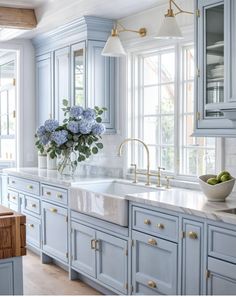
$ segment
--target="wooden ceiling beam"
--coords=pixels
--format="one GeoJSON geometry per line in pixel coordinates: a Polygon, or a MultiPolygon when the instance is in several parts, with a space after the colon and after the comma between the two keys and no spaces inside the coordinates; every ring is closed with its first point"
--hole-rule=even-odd
{"type": "Polygon", "coordinates": [[[35,9],[10,8],[12,7],[1,7],[0,5],[0,27],[3,28],[22,29],[29,30],[37,27],[37,21],[34,10],[35,9]]]}

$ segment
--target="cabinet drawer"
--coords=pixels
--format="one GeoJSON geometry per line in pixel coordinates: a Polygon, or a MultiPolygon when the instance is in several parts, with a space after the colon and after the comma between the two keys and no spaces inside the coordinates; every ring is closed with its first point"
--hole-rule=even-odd
{"type": "Polygon", "coordinates": [[[10,204],[13,204],[18,205],[19,201],[19,196],[17,192],[11,191],[9,189],[8,194],[8,200],[10,204]]]}
{"type": "Polygon", "coordinates": [[[155,295],[159,294],[170,295],[177,295],[177,274],[178,268],[177,249],[177,244],[172,242],[134,231],[132,231],[132,238],[134,242],[132,249],[132,281],[135,295],[155,295]]]}
{"type": "Polygon", "coordinates": [[[227,229],[217,227],[213,226],[208,226],[208,255],[217,258],[231,262],[236,264],[236,231],[234,231],[227,229]]]}
{"type": "Polygon", "coordinates": [[[26,238],[27,244],[32,245],[38,248],[40,248],[41,238],[41,224],[40,220],[33,217],[29,215],[27,215],[26,218],[26,238]]]}
{"type": "Polygon", "coordinates": [[[149,210],[134,206],[132,212],[133,216],[132,223],[132,229],[133,229],[158,236],[172,241],[178,241],[178,218],[173,216],[164,214],[159,212],[149,210]]]}
{"type": "Polygon", "coordinates": [[[8,181],[8,185],[12,188],[29,193],[36,195],[39,195],[39,183],[37,182],[25,179],[23,179],[15,177],[9,176],[8,181]]]}
{"type": "Polygon", "coordinates": [[[55,187],[48,186],[46,185],[42,185],[42,197],[45,199],[59,203],[66,205],[68,204],[67,190],[55,187]]]}
{"type": "Polygon", "coordinates": [[[29,212],[33,214],[41,215],[40,214],[41,212],[40,201],[39,199],[25,195],[24,200],[24,211],[29,212]]]}

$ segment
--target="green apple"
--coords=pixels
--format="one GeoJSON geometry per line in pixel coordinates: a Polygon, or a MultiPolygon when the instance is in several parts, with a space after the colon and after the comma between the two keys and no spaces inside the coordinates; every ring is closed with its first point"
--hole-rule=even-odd
{"type": "Polygon", "coordinates": [[[217,185],[215,184],[219,183],[218,179],[216,178],[209,178],[207,181],[208,184],[213,185],[217,185]]]}
{"type": "Polygon", "coordinates": [[[225,175],[229,177],[230,178],[226,180],[232,179],[231,178],[231,176],[229,172],[227,171],[223,171],[221,172],[217,175],[218,182],[219,181],[224,181],[220,178],[223,178],[221,177],[225,175]]]}
{"type": "Polygon", "coordinates": [[[221,181],[224,182],[229,181],[231,179],[231,175],[229,174],[223,174],[225,175],[221,176],[221,181]]]}

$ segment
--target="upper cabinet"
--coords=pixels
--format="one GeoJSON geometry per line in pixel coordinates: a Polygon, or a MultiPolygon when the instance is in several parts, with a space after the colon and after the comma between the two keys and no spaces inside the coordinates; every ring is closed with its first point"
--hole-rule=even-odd
{"type": "Polygon", "coordinates": [[[103,122],[106,126],[108,133],[115,133],[115,108],[116,104],[115,83],[115,59],[101,55],[107,39],[113,26],[114,21],[95,17],[88,17],[86,16],[53,31],[36,37],[33,41],[36,51],[36,59],[37,111],[38,125],[42,124],[47,118],[52,117],[62,122],[64,117],[62,110],[61,111],[63,99],[68,99],[71,105],[80,105],[93,108],[97,106],[108,108],[103,117],[103,122]]]}
{"type": "Polygon", "coordinates": [[[197,68],[196,75],[196,114],[195,135],[202,136],[225,136],[236,137],[236,87],[234,83],[236,76],[236,59],[234,54],[236,41],[236,26],[235,22],[236,4],[233,0],[222,1],[212,0],[196,0],[196,7],[197,9],[195,27],[196,45],[196,64],[197,68]]]}

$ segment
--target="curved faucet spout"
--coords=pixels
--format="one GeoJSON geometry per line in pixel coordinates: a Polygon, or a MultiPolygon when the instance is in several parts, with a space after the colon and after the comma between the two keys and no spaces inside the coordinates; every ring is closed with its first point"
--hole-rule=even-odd
{"type": "Polygon", "coordinates": [[[121,156],[122,152],[122,149],[125,143],[130,142],[134,142],[132,141],[136,142],[141,143],[144,147],[146,151],[147,157],[147,185],[150,185],[150,154],[147,144],[145,144],[142,140],[135,138],[128,138],[124,140],[120,145],[118,149],[118,156],[121,156]]]}

